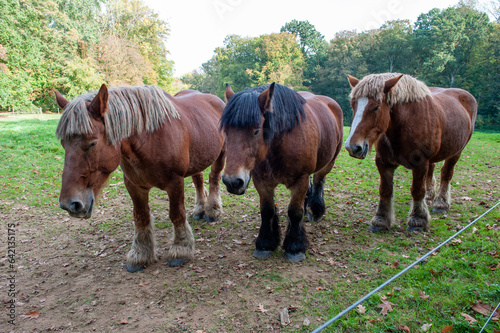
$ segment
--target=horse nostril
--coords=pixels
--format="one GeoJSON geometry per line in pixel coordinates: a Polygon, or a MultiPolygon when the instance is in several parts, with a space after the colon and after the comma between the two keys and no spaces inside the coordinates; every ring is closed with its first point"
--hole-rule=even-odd
{"type": "Polygon", "coordinates": [[[243,187],[244,183],[243,179],[239,178],[236,178],[233,182],[233,187],[238,189],[243,187]]]}
{"type": "Polygon", "coordinates": [[[78,214],[83,211],[84,207],[84,205],[82,201],[78,200],[74,200],[67,204],[63,202],[60,202],[60,208],[65,210],[71,213],[78,214]]]}
{"type": "Polygon", "coordinates": [[[361,145],[357,144],[357,146],[356,144],[353,150],[353,154],[356,155],[360,154],[363,150],[363,147],[361,145]]]}

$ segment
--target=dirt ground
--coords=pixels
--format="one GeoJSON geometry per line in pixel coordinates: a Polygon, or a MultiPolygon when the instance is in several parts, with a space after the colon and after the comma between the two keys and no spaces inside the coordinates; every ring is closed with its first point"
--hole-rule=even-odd
{"type": "MultiPolygon", "coordinates": [[[[266,260],[253,259],[254,242],[260,222],[256,196],[242,200],[232,200],[224,203],[225,214],[220,221],[213,223],[190,220],[196,239],[196,259],[181,267],[173,269],[166,264],[166,253],[170,243],[171,225],[166,210],[168,206],[166,196],[154,195],[151,199],[155,219],[159,261],[141,272],[132,274],[124,270],[124,261],[131,244],[133,232],[131,200],[123,189],[121,194],[110,199],[105,194],[91,219],[85,220],[71,218],[63,211],[49,213],[46,209],[14,204],[6,211],[0,211],[0,221],[15,224],[16,259],[16,326],[9,325],[7,291],[9,287],[4,278],[0,285],[0,299],[7,311],[3,311],[0,320],[0,332],[51,332],[56,331],[99,332],[279,332],[283,328],[279,314],[286,308],[290,317],[289,329],[298,329],[307,326],[314,328],[329,318],[309,317],[299,308],[312,293],[333,288],[339,279],[361,283],[367,276],[376,277],[377,269],[369,265],[362,269],[350,266],[348,259],[354,248],[364,247],[368,250],[377,246],[382,236],[371,234],[368,238],[367,221],[362,220],[375,212],[377,193],[371,194],[373,200],[358,205],[356,210],[350,208],[347,194],[336,190],[336,206],[329,205],[328,210],[342,210],[347,217],[332,219],[331,214],[317,224],[306,223],[310,245],[306,260],[298,264],[287,263],[281,250],[266,260]],[[350,225],[349,232],[344,227],[347,220],[350,225]]],[[[2,241],[0,267],[4,274],[8,269],[7,247],[2,241]]],[[[396,226],[393,231],[394,237],[401,236],[404,226],[396,226]]],[[[287,197],[279,200],[279,209],[285,209],[287,197]]],[[[58,203],[56,197],[48,199],[52,207],[58,203]]],[[[283,231],[285,218],[282,211],[281,224],[283,231]]],[[[188,210],[192,208],[192,197],[187,203],[188,210]]],[[[325,196],[332,195],[331,190],[327,189],[325,196]]]]}

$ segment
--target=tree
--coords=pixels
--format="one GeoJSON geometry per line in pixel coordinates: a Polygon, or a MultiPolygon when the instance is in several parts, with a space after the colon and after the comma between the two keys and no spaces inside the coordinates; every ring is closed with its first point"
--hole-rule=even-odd
{"type": "Polygon", "coordinates": [[[288,32],[293,34],[296,36],[304,57],[306,64],[304,71],[304,86],[311,86],[313,81],[316,77],[318,67],[322,65],[325,60],[327,59],[326,52],[328,45],[323,35],[317,31],[313,25],[307,21],[301,21],[293,20],[287,23],[281,28],[280,32],[288,32]]]}

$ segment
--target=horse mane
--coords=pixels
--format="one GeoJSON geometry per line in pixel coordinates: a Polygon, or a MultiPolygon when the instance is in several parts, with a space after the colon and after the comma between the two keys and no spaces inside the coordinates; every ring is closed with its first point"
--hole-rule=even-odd
{"type": "MultiPolygon", "coordinates": [[[[264,115],[264,122],[263,126],[264,132],[264,139],[269,144],[273,137],[289,131],[299,125],[301,120],[305,118],[304,105],[306,100],[295,91],[285,86],[279,84],[275,84],[272,102],[272,112],[266,112],[264,115]]],[[[223,112],[220,122],[220,128],[223,129],[230,127],[239,128],[250,128],[259,126],[261,123],[262,112],[259,106],[258,98],[261,93],[269,87],[269,85],[263,85],[257,87],[244,90],[237,93],[230,98],[223,112]]]]}
{"type": "MultiPolygon", "coordinates": [[[[108,90],[108,111],[104,115],[104,121],[107,139],[110,144],[115,144],[133,135],[144,130],[149,133],[158,130],[168,118],[169,122],[171,118],[179,118],[179,114],[172,103],[166,96],[163,90],[155,85],[150,86],[127,86],[112,88],[108,90]]],[[[69,138],[76,135],[84,135],[93,133],[93,128],[90,114],[87,110],[86,103],[91,102],[98,92],[95,91],[78,97],[66,105],[60,120],[56,131],[56,135],[60,140],[69,138]]]]}
{"type": "MultiPolygon", "coordinates": [[[[403,75],[396,85],[391,89],[387,95],[387,102],[389,106],[392,106],[401,103],[416,102],[428,96],[431,96],[431,92],[425,83],[409,75],[403,75]]],[[[364,77],[352,90],[350,96],[352,98],[358,99],[364,97],[370,97],[380,101],[382,101],[384,96],[383,90],[385,81],[400,75],[400,73],[383,73],[379,74],[371,74],[364,77]]]]}

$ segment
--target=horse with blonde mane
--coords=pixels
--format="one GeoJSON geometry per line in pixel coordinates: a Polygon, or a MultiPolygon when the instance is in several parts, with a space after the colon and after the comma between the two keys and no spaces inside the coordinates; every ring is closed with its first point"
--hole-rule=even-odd
{"type": "Polygon", "coordinates": [[[429,87],[422,82],[410,76],[397,73],[370,74],[361,80],[348,75],[348,79],[352,88],[351,101],[353,112],[353,121],[349,136],[344,145],[352,157],[363,159],[374,144],[376,151],[376,163],[380,176],[380,185],[379,190],[380,200],[377,212],[371,222],[370,230],[376,232],[388,230],[394,222],[395,216],[393,202],[393,177],[396,168],[400,165],[412,170],[412,179],[411,194],[413,199],[407,229],[411,231],[428,231],[430,216],[426,201],[432,204],[434,213],[446,213],[450,208],[450,184],[455,166],[462,152],[472,135],[477,114],[477,102],[470,93],[462,89],[429,87]],[[434,171],[435,163],[444,160],[439,189],[436,196],[434,171]]]}
{"type": "Polygon", "coordinates": [[[59,92],[55,92],[57,103],[64,111],[58,125],[56,134],[65,150],[65,158],[59,202],[61,208],[67,211],[72,217],[91,218],[95,199],[111,173],[120,165],[124,175],[124,183],[132,199],[135,231],[132,247],[127,256],[126,267],[129,272],[136,272],[157,260],[153,224],[148,202],[150,189],[155,187],[167,191],[169,199],[169,215],[174,227],[174,238],[168,252],[168,262],[170,266],[182,265],[194,257],[194,237],[186,216],[184,201],[184,178],[191,176],[196,189],[196,202],[193,214],[198,219],[216,220],[222,212],[219,189],[224,160],[223,137],[217,127],[225,103],[214,95],[204,94],[191,90],[183,91],[172,97],[156,86],[122,87],[109,89],[103,84],[99,91],[81,96],[69,103],[59,92]],[[211,170],[209,177],[209,193],[204,186],[203,171],[210,166],[211,170]]]}

